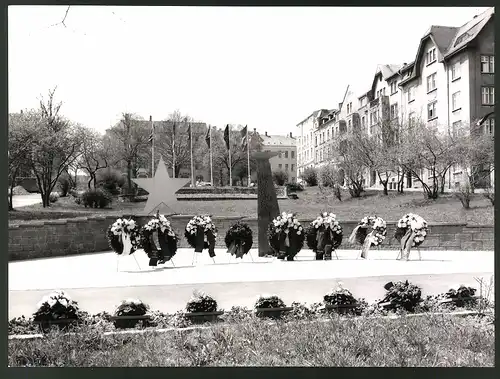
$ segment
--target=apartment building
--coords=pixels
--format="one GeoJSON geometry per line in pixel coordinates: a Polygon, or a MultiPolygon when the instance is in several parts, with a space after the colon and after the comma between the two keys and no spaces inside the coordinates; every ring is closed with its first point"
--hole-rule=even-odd
{"type": "MultiPolygon", "coordinates": [[[[395,122],[404,123],[412,119],[420,119],[430,126],[436,126],[443,131],[451,131],[461,124],[473,125],[481,118],[494,110],[494,8],[490,8],[461,27],[431,26],[422,38],[418,46],[415,59],[411,63],[378,65],[369,90],[359,95],[356,102],[351,91],[347,93],[338,109],[322,114],[317,111],[297,125],[300,131],[311,134],[311,138],[299,139],[297,148],[299,153],[299,176],[301,168],[313,166],[318,167],[330,160],[331,144],[338,135],[358,125],[369,134],[377,133],[382,122],[395,122]],[[302,159],[301,153],[313,151],[302,159]]],[[[450,171],[445,188],[450,189],[464,180],[462,167],[454,166],[450,171]]],[[[377,173],[367,171],[365,175],[365,186],[372,188],[381,188],[377,173]]],[[[495,119],[491,116],[484,124],[484,132],[493,134],[495,119]]],[[[419,183],[409,176],[404,181],[404,188],[420,188],[419,183]]],[[[400,178],[393,173],[390,179],[388,189],[396,189],[400,178]]],[[[424,178],[428,181],[427,173],[422,173],[424,178]]]]}
{"type": "Polygon", "coordinates": [[[302,174],[305,169],[309,167],[313,167],[317,164],[315,160],[317,148],[315,140],[316,135],[314,133],[320,123],[322,117],[330,113],[330,111],[326,109],[321,109],[314,112],[306,118],[296,125],[297,129],[297,170],[297,175],[302,174]]]}
{"type": "Polygon", "coordinates": [[[263,150],[266,151],[279,152],[277,156],[270,158],[271,169],[273,172],[280,170],[287,172],[289,182],[295,183],[297,180],[297,148],[296,139],[291,132],[287,136],[279,135],[269,135],[266,131],[264,135],[260,135],[263,150]]]}

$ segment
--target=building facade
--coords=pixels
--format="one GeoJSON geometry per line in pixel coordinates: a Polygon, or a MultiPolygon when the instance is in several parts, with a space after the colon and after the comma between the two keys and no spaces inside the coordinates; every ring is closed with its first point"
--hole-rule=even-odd
{"type": "MultiPolygon", "coordinates": [[[[384,64],[377,67],[370,89],[357,97],[348,90],[338,109],[325,112],[316,111],[303,121],[297,125],[299,136],[297,148],[299,154],[298,171],[299,177],[305,167],[319,167],[332,159],[332,142],[344,132],[348,132],[359,126],[371,136],[379,130],[382,123],[391,122],[403,124],[411,120],[419,120],[430,126],[434,126],[443,132],[450,132],[462,125],[475,125],[479,119],[494,111],[494,8],[490,8],[460,27],[431,26],[421,39],[413,62],[400,64],[384,64]]],[[[396,189],[400,178],[405,189],[421,189],[421,184],[410,176],[401,179],[396,173],[391,173],[387,189],[396,189]]],[[[446,190],[450,190],[465,180],[463,169],[456,165],[449,170],[445,185],[446,190]]],[[[376,172],[367,170],[365,174],[365,187],[377,189],[382,188],[376,172]]],[[[494,135],[495,117],[488,118],[483,125],[483,132],[494,135]]],[[[489,185],[493,180],[493,172],[483,185],[489,185]]],[[[425,171],[422,175],[427,182],[431,179],[425,171]]]]}
{"type": "Polygon", "coordinates": [[[266,131],[264,135],[260,135],[263,151],[279,152],[277,156],[270,158],[270,163],[272,172],[277,171],[285,171],[288,175],[288,181],[294,183],[297,181],[297,148],[296,139],[291,132],[287,136],[279,135],[269,135],[266,131]]]}

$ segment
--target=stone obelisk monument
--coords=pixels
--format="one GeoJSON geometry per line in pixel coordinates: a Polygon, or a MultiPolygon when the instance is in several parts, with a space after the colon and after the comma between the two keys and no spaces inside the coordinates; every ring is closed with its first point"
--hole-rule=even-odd
{"type": "Polygon", "coordinates": [[[272,178],[272,174],[269,159],[279,154],[275,152],[264,152],[260,151],[252,154],[252,158],[256,159],[257,167],[258,204],[258,250],[260,258],[268,254],[272,254],[272,249],[270,248],[267,236],[267,232],[270,222],[280,214],[277,197],[272,178]]]}

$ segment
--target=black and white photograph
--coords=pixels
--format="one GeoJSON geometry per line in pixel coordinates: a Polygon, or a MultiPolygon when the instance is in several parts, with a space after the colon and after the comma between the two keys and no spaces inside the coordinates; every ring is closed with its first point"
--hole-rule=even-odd
{"type": "Polygon", "coordinates": [[[5,132],[8,161],[8,290],[8,367],[495,367],[494,197],[495,7],[226,6],[66,5],[52,5],[8,5],[6,18],[8,106],[5,132]]]}

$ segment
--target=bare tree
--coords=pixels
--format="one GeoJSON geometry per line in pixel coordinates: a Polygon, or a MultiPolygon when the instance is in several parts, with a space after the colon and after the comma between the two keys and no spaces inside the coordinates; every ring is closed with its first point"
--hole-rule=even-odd
{"type": "Polygon", "coordinates": [[[82,131],[84,135],[83,140],[80,159],[78,160],[80,168],[85,170],[89,174],[88,189],[91,189],[91,184],[95,188],[97,180],[97,172],[102,169],[107,168],[109,164],[108,162],[110,154],[108,149],[104,145],[102,136],[97,131],[90,129],[86,129],[82,131]]]}
{"type": "Polygon", "coordinates": [[[67,168],[71,164],[77,159],[82,142],[81,134],[76,126],[64,118],[59,114],[62,102],[56,103],[54,97],[55,93],[55,89],[49,91],[48,97],[46,102],[42,97],[40,101],[40,117],[38,122],[27,125],[28,127],[35,128],[32,132],[37,134],[33,142],[30,160],[31,166],[41,193],[43,207],[50,206],[49,197],[57,183],[60,176],[67,168]]]}

